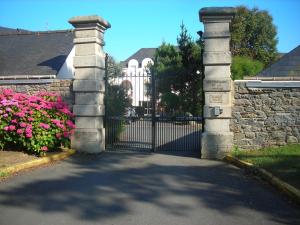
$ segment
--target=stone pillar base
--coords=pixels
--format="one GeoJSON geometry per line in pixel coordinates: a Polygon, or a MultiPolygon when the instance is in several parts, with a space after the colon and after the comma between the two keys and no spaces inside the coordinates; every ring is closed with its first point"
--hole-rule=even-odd
{"type": "Polygon", "coordinates": [[[91,153],[100,153],[104,151],[105,151],[105,129],[103,128],[101,129],[76,129],[71,141],[71,145],[72,149],[73,149],[80,152],[91,153]]]}
{"type": "Polygon", "coordinates": [[[232,142],[233,144],[233,133],[231,132],[224,132],[217,134],[215,133],[213,134],[205,132],[203,134],[202,132],[201,145],[201,158],[208,159],[222,159],[227,153],[231,151],[233,147],[232,142]]]}

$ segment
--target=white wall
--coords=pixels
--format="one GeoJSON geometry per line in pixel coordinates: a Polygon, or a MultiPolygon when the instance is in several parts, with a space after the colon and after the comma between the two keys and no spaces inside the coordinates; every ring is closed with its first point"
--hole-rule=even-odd
{"type": "Polygon", "coordinates": [[[57,77],[59,79],[74,79],[75,71],[75,70],[73,66],[73,59],[75,55],[75,48],[73,47],[71,51],[67,57],[65,62],[58,72],[57,77]]]}

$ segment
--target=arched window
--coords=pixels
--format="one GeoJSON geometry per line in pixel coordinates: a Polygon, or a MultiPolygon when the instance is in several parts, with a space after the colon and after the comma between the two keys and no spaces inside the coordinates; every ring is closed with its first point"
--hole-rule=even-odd
{"type": "Polygon", "coordinates": [[[145,58],[144,60],[143,58],[142,65],[143,69],[144,68],[148,66],[150,65],[148,64],[153,64],[154,63],[152,59],[150,58],[145,58]]]}

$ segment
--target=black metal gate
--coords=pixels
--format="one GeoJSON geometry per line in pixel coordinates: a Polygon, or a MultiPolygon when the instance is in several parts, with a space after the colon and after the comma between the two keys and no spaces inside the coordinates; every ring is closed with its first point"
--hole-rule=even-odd
{"type": "Polygon", "coordinates": [[[202,129],[202,117],[197,115],[191,115],[184,112],[165,112],[160,105],[160,99],[156,99],[155,86],[155,81],[154,76],[147,71],[136,70],[132,72],[128,72],[119,77],[112,77],[106,76],[106,96],[105,100],[106,108],[105,124],[106,138],[106,149],[109,150],[161,151],[188,152],[200,152],[200,144],[202,129]]]}

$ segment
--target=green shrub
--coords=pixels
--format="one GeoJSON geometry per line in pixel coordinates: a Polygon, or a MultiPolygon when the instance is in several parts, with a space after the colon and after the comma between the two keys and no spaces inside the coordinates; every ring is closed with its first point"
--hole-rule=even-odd
{"type": "Polygon", "coordinates": [[[107,144],[112,144],[120,140],[121,133],[124,131],[125,127],[125,123],[124,119],[109,119],[109,121],[107,121],[106,128],[106,133],[107,137],[106,138],[107,144]]]}
{"type": "Polygon", "coordinates": [[[245,77],[243,76],[254,76],[258,73],[264,68],[264,64],[258,61],[245,56],[234,56],[233,59],[231,69],[232,79],[235,80],[241,80],[245,77]]]}
{"type": "Polygon", "coordinates": [[[127,95],[125,90],[121,86],[108,84],[107,86],[107,90],[105,98],[106,104],[106,139],[108,144],[112,144],[114,142],[118,141],[120,138],[120,136],[124,129],[125,125],[124,119],[121,118],[125,115],[126,107],[130,107],[131,106],[130,102],[131,100],[127,95]]]}

